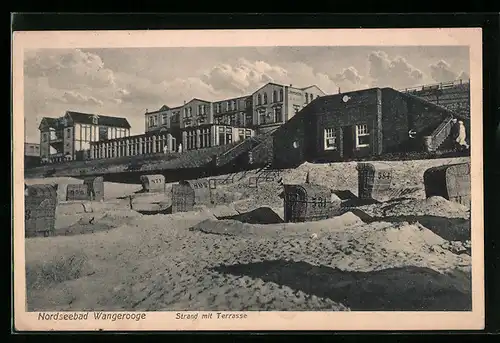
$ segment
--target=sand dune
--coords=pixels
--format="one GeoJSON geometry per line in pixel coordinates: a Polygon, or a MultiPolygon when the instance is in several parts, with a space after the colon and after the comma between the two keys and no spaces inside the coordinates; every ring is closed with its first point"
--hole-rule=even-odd
{"type": "MultiPolygon", "coordinates": [[[[26,238],[26,265],[28,310],[276,310],[280,311],[321,310],[331,311],[394,310],[471,310],[470,264],[470,222],[468,209],[439,197],[425,199],[421,194],[409,199],[374,205],[366,205],[327,220],[307,223],[283,223],[282,200],[272,191],[278,187],[270,183],[256,189],[250,189],[238,184],[224,186],[226,191],[237,189],[247,198],[231,204],[212,206],[197,206],[193,212],[145,215],[130,209],[127,199],[116,199],[132,194],[141,186],[105,185],[107,201],[86,212],[77,204],[65,203],[58,209],[57,226],[62,234],[53,238],[26,238]]],[[[334,187],[355,190],[351,173],[341,179],[338,167],[306,165],[294,171],[286,171],[282,175],[299,182],[307,169],[312,170],[310,177],[334,187]]],[[[412,169],[411,176],[398,172],[403,181],[394,183],[415,187],[427,165],[438,163],[412,161],[406,168],[412,169]]]]}

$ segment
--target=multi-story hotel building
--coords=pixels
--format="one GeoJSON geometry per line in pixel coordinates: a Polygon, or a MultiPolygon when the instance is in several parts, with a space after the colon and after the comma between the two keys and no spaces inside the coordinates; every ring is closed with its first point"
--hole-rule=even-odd
{"type": "Polygon", "coordinates": [[[325,95],[325,93],[315,85],[303,88],[296,88],[291,85],[287,86],[274,83],[268,83],[252,94],[253,108],[253,125],[258,128],[258,132],[264,132],[277,127],[286,122],[314,99],[325,95]]]}
{"type": "Polygon", "coordinates": [[[282,85],[275,83],[267,83],[252,94],[213,102],[196,98],[176,107],[169,107],[164,105],[158,110],[150,112],[146,110],[145,117],[145,133],[137,136],[116,139],[116,142],[93,142],[94,158],[106,158],[112,156],[123,156],[191,150],[229,144],[243,140],[260,133],[266,132],[283,124],[314,99],[326,94],[315,85],[303,88],[297,88],[290,85],[282,85]],[[117,152],[111,155],[106,152],[110,149],[117,152]],[[123,144],[127,148],[120,148],[123,144]],[[116,143],[117,147],[112,146],[116,143]]]}
{"type": "Polygon", "coordinates": [[[48,163],[59,162],[69,160],[93,158],[91,151],[91,142],[106,142],[123,137],[128,137],[130,134],[130,125],[126,118],[67,111],[63,117],[57,118],[44,117],[39,125],[40,137],[40,156],[43,163],[48,163]]]}

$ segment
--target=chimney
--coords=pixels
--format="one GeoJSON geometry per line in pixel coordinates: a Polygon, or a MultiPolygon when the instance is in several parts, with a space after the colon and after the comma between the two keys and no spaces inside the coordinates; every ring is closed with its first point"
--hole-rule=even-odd
{"type": "Polygon", "coordinates": [[[292,83],[291,85],[290,83],[289,87],[293,87],[292,83]]]}
{"type": "Polygon", "coordinates": [[[184,100],[184,106],[186,104],[186,100],[184,100]]]}
{"type": "Polygon", "coordinates": [[[338,89],[338,92],[340,95],[341,91],[340,86],[338,89]]]}
{"type": "Polygon", "coordinates": [[[309,184],[310,179],[309,178],[309,170],[306,175],[306,178],[305,183],[308,184],[309,184]]]}
{"type": "Polygon", "coordinates": [[[146,109],[146,113],[148,113],[148,109],[146,109]]]}

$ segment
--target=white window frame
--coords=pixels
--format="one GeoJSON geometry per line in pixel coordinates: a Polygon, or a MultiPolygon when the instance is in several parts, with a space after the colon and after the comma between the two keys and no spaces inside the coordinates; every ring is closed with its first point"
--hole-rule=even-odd
{"type": "Polygon", "coordinates": [[[370,136],[370,132],[367,124],[359,124],[361,125],[356,125],[356,147],[359,148],[364,147],[368,147],[370,146],[369,142],[368,144],[360,144],[359,142],[359,138],[362,137],[366,136],[370,136]]]}
{"type": "Polygon", "coordinates": [[[337,141],[336,132],[334,128],[325,128],[324,131],[324,150],[337,150],[337,141]],[[328,144],[329,139],[330,140],[333,139],[334,141],[333,146],[329,146],[328,144]]]}

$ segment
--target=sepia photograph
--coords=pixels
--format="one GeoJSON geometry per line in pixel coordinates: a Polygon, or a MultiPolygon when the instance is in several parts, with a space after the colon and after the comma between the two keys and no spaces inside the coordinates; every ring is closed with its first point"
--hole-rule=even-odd
{"type": "Polygon", "coordinates": [[[13,39],[14,149],[14,176],[15,324],[22,330],[310,330],[472,329],[484,327],[481,29],[455,29],[170,31],[16,32],[13,39]]]}

